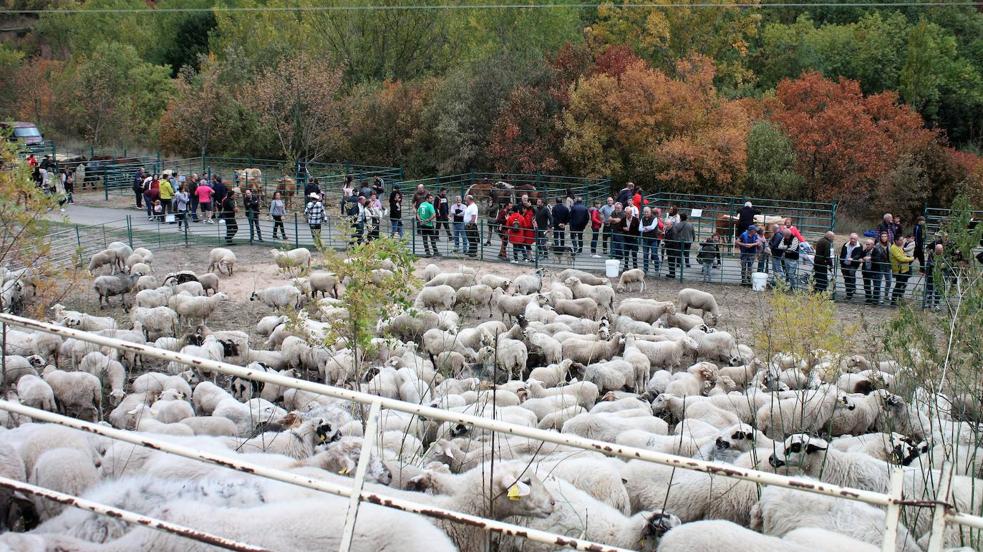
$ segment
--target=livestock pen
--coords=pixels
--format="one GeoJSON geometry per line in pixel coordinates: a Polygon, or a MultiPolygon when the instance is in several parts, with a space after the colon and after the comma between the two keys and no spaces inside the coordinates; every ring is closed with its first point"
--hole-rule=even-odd
{"type": "MultiPolygon", "coordinates": [[[[44,332],[126,352],[259,382],[270,383],[371,407],[365,420],[364,435],[374,435],[377,415],[384,408],[430,419],[465,424],[549,443],[565,445],[624,459],[638,460],[735,479],[885,507],[887,512],[881,550],[895,551],[897,526],[903,510],[931,509],[932,523],[928,552],[941,552],[943,545],[943,533],[948,523],[983,530],[983,518],[973,513],[956,511],[951,503],[949,485],[950,466],[944,466],[938,495],[927,500],[904,496],[901,467],[892,474],[890,494],[837,486],[810,480],[667,454],[528,427],[297,379],[170,351],[11,315],[0,315],[0,320],[4,325],[44,332]]],[[[529,540],[582,550],[619,551],[623,549],[422,504],[404,498],[366,491],[362,486],[375,439],[367,439],[361,450],[351,486],[304,476],[243,461],[232,456],[197,450],[143,434],[113,429],[6,401],[0,401],[0,409],[48,422],[78,429],[112,439],[327,493],[350,498],[340,550],[346,552],[349,548],[359,506],[363,502],[452,521],[496,533],[519,536],[529,540]]],[[[232,550],[262,550],[247,544],[225,540],[219,537],[92,502],[47,491],[6,478],[0,478],[0,487],[36,494],[74,506],[232,550]]]]}

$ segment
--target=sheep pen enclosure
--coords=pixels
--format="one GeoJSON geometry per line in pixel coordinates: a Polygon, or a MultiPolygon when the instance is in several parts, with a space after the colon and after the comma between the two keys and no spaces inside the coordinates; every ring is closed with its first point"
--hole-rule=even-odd
{"type": "MultiPolygon", "coordinates": [[[[983,550],[983,450],[979,342],[941,323],[978,323],[980,282],[967,273],[949,283],[943,311],[924,313],[835,304],[819,294],[754,292],[732,286],[687,287],[675,281],[645,279],[645,291],[620,291],[617,282],[596,274],[457,260],[417,260],[394,242],[342,256],[329,252],[277,254],[263,247],[136,249],[109,243],[105,265],[72,282],[45,314],[62,332],[4,316],[3,400],[0,409],[0,549],[129,550],[298,549],[519,551],[556,549],[689,551],[694,550],[983,550]],[[115,509],[112,517],[63,505],[38,487],[115,509]],[[138,526],[157,522],[172,526],[164,532],[138,526]]],[[[4,281],[30,283],[31,274],[4,270],[4,281]]]]}

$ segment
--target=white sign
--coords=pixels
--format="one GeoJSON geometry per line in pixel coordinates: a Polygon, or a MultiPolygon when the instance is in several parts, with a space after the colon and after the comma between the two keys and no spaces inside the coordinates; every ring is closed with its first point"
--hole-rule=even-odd
{"type": "Polygon", "coordinates": [[[702,209],[692,209],[691,211],[690,218],[701,218],[702,214],[702,209]]]}

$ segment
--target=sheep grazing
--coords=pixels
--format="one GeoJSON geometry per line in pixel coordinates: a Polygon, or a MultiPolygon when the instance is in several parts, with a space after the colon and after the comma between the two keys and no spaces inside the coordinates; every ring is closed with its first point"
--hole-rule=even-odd
{"type": "Polygon", "coordinates": [[[83,372],[66,372],[54,369],[44,371],[43,379],[51,388],[54,394],[59,412],[68,415],[89,421],[96,421],[100,419],[102,414],[102,386],[100,380],[94,375],[83,372]]]}
{"type": "Polygon", "coordinates": [[[210,296],[200,296],[178,295],[173,296],[169,304],[177,314],[179,318],[179,322],[184,322],[190,324],[196,321],[202,323],[206,322],[213,312],[218,308],[219,304],[230,299],[225,293],[220,292],[210,296]]]}
{"type": "Polygon", "coordinates": [[[531,274],[523,274],[517,277],[513,280],[512,287],[516,294],[521,295],[528,295],[538,293],[542,290],[544,269],[539,269],[531,274]]]}
{"type": "Polygon", "coordinates": [[[574,298],[578,299],[586,297],[590,297],[598,304],[600,309],[605,313],[614,311],[615,290],[608,286],[594,286],[582,283],[577,277],[570,277],[563,281],[570,288],[573,293],[574,298]]]}
{"type": "Polygon", "coordinates": [[[644,292],[645,288],[644,277],[645,279],[645,273],[640,269],[636,269],[625,270],[622,274],[621,274],[617,288],[617,292],[623,292],[630,291],[630,287],[634,284],[639,284],[640,289],[637,291],[644,292]]]}
{"type": "Polygon", "coordinates": [[[235,265],[237,261],[235,254],[231,250],[224,248],[213,248],[209,254],[209,265],[207,271],[220,274],[224,272],[226,275],[232,277],[235,265]]]}
{"type": "Polygon", "coordinates": [[[309,270],[312,262],[312,257],[310,251],[305,248],[297,248],[286,251],[273,249],[271,253],[277,266],[282,270],[289,272],[296,268],[309,270]]]}
{"type": "Polygon", "coordinates": [[[173,310],[165,306],[161,306],[150,308],[146,308],[138,306],[130,312],[131,319],[135,325],[139,324],[142,329],[146,339],[149,341],[153,341],[161,337],[171,337],[175,336],[178,325],[178,314],[173,310]]]}
{"type": "Polygon", "coordinates": [[[598,305],[594,299],[587,297],[577,299],[563,299],[559,300],[554,303],[554,308],[557,313],[595,320],[599,317],[600,313],[598,305]]]}
{"type": "Polygon", "coordinates": [[[296,286],[290,285],[284,285],[264,289],[253,292],[250,297],[250,301],[259,301],[265,305],[278,311],[287,307],[299,309],[302,305],[302,293],[296,286]]]}
{"type": "Polygon", "coordinates": [[[610,285],[609,280],[584,271],[570,268],[572,269],[566,269],[558,273],[554,276],[555,280],[562,282],[572,277],[578,278],[582,283],[590,285],[610,285]]]}
{"type": "Polygon", "coordinates": [[[57,411],[54,393],[50,385],[38,376],[30,374],[26,374],[16,380],[17,394],[20,401],[24,405],[45,410],[51,412],[57,411]]]}
{"type": "Polygon", "coordinates": [[[491,287],[481,284],[470,286],[465,286],[458,288],[455,297],[455,306],[464,305],[471,305],[475,307],[483,307],[487,308],[489,317],[492,317],[492,308],[491,304],[493,295],[493,291],[491,287]]]}
{"type": "Polygon", "coordinates": [[[497,289],[508,290],[512,283],[510,279],[493,274],[484,274],[478,279],[478,283],[485,285],[493,289],[497,289]]]}
{"type": "Polygon", "coordinates": [[[711,326],[715,326],[719,318],[719,308],[713,294],[690,288],[684,288],[678,292],[677,299],[677,311],[681,313],[686,314],[690,308],[699,309],[705,318],[709,313],[710,317],[708,322],[711,326]]]}
{"type": "Polygon", "coordinates": [[[649,299],[635,298],[622,300],[615,312],[618,316],[626,316],[636,321],[652,324],[659,320],[664,316],[668,315],[675,314],[675,308],[673,303],[665,301],[657,301],[649,299]]]}
{"type": "Polygon", "coordinates": [[[474,285],[476,282],[474,274],[459,272],[443,272],[436,275],[424,284],[424,287],[449,286],[456,290],[462,287],[474,285]]]}
{"type": "Polygon", "coordinates": [[[127,311],[127,306],[125,300],[125,295],[131,291],[137,280],[143,274],[137,273],[128,275],[120,274],[109,276],[100,276],[95,279],[93,283],[93,287],[98,296],[100,309],[104,308],[103,303],[104,298],[108,307],[109,305],[109,298],[113,296],[120,296],[123,308],[127,311]]]}
{"type": "Polygon", "coordinates": [[[58,324],[68,327],[86,331],[96,331],[108,329],[117,329],[117,322],[111,317],[100,317],[92,316],[86,313],[66,310],[64,306],[57,304],[52,307],[53,313],[53,320],[58,324]]]}
{"type": "Polygon", "coordinates": [[[106,266],[111,266],[111,274],[116,274],[119,265],[116,252],[112,250],[104,250],[94,254],[90,259],[88,270],[90,274],[95,275],[95,271],[100,268],[106,266]]]}
{"type": "Polygon", "coordinates": [[[456,290],[452,287],[448,285],[439,285],[432,287],[425,287],[420,290],[414,302],[414,307],[420,309],[430,309],[435,311],[452,309],[456,299],[456,290]]]}
{"type": "Polygon", "coordinates": [[[313,271],[308,276],[308,284],[310,288],[310,295],[313,300],[319,292],[323,298],[329,291],[336,300],[338,297],[338,278],[336,274],[332,272],[322,271],[313,271]]]}
{"type": "Polygon", "coordinates": [[[220,280],[218,275],[210,272],[198,277],[198,282],[201,284],[203,292],[207,295],[210,290],[212,294],[219,292],[219,284],[220,280]]]}

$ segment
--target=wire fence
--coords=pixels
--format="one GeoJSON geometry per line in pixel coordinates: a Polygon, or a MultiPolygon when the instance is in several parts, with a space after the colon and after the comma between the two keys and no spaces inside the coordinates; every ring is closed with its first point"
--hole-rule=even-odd
{"type": "MultiPolygon", "coordinates": [[[[610,456],[653,463],[735,479],[887,507],[881,550],[895,550],[897,530],[903,511],[920,512],[931,508],[933,519],[928,552],[941,552],[947,523],[983,529],[983,518],[968,512],[959,512],[953,505],[950,486],[951,465],[943,465],[937,494],[928,500],[905,496],[903,468],[894,467],[889,493],[843,487],[811,480],[615,444],[402,401],[241,367],[224,362],[201,358],[11,315],[0,314],[3,324],[69,337],[145,357],[177,362],[198,369],[205,369],[230,376],[307,391],[329,397],[371,406],[354,480],[348,485],[313,479],[251,463],[231,455],[211,453],[147,436],[105,427],[2,400],[0,409],[99,434],[106,437],[260,476],[338,495],[351,497],[342,544],[351,542],[355,517],[362,501],[475,526],[488,531],[519,535],[529,540],[586,550],[622,550],[615,547],[522,527],[415,502],[361,490],[369,457],[375,445],[376,417],[382,408],[434,420],[467,424],[477,428],[593,451],[601,451],[610,456]]],[[[187,538],[204,541],[203,536],[183,534],[187,538]]],[[[0,481],[0,486],[9,486],[8,481],[0,481]]],[[[158,529],[175,532],[166,526],[158,529]]]]}

